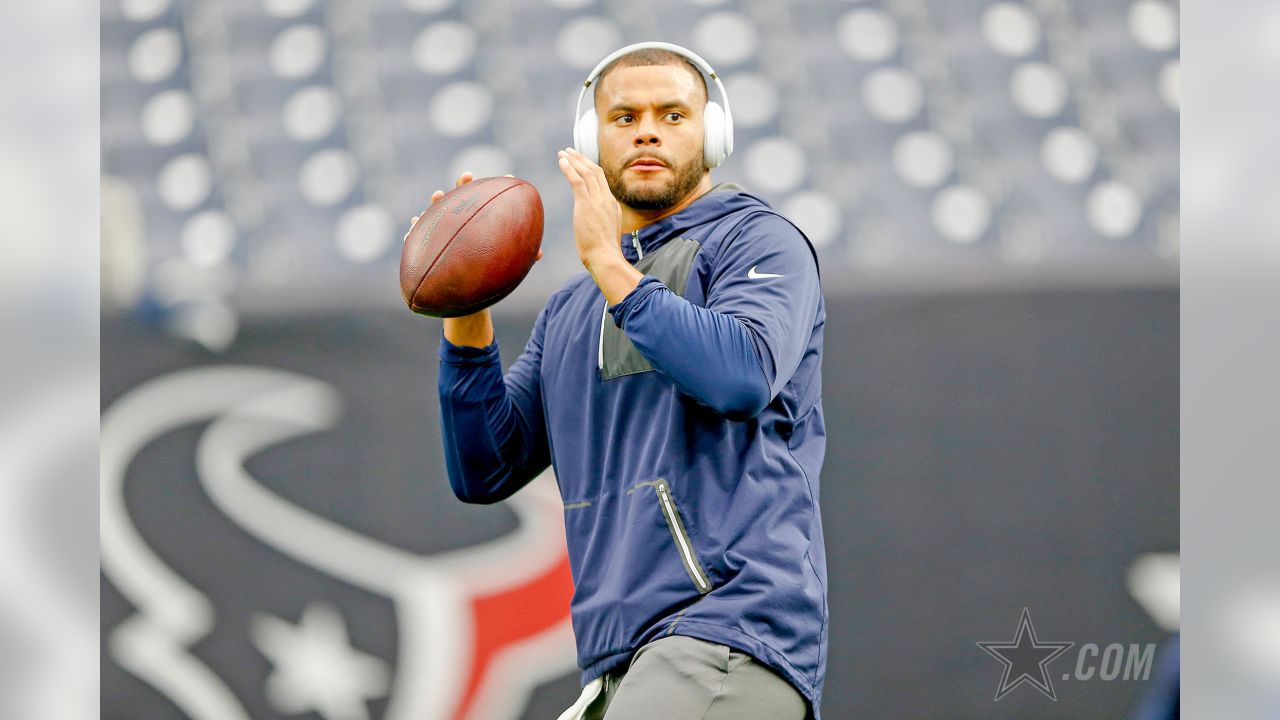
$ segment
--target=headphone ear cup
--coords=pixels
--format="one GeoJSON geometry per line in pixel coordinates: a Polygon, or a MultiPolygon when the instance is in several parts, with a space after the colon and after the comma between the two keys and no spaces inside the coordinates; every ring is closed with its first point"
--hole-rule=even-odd
{"type": "Polygon", "coordinates": [[[595,109],[590,109],[579,118],[574,127],[574,139],[575,149],[594,163],[599,163],[598,142],[598,123],[595,109]]]}
{"type": "Polygon", "coordinates": [[[724,137],[723,146],[723,157],[722,162],[732,155],[734,148],[734,126],[731,111],[727,107],[723,111],[723,133],[724,137]]]}
{"type": "Polygon", "coordinates": [[[718,103],[709,101],[705,106],[703,119],[704,125],[704,163],[708,169],[718,167],[727,157],[726,139],[730,145],[732,141],[731,135],[726,138],[725,112],[718,103]]]}

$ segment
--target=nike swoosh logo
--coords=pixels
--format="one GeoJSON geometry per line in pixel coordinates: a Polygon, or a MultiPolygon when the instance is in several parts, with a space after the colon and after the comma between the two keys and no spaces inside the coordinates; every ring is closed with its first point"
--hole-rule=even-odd
{"type": "Polygon", "coordinates": [[[764,273],[758,273],[755,265],[748,271],[748,279],[757,279],[778,277],[782,277],[782,274],[764,273]]]}

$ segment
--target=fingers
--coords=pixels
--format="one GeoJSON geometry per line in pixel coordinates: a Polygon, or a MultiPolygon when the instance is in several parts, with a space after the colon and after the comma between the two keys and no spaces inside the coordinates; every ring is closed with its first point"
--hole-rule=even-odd
{"type": "MultiPolygon", "coordinates": [[[[470,171],[464,171],[457,179],[455,183],[455,187],[459,187],[474,180],[474,173],[470,171]]],[[[441,200],[447,194],[442,190],[437,190],[432,193],[429,204],[433,205],[441,200]]],[[[410,222],[410,232],[413,226],[422,215],[417,215],[410,222]]],[[[405,236],[407,241],[408,232],[405,236]]],[[[506,177],[513,177],[510,174],[506,177]]]]}
{"type": "Polygon", "coordinates": [[[566,152],[569,157],[574,160],[589,182],[593,183],[595,189],[608,191],[607,181],[604,175],[603,168],[597,163],[592,161],[574,148],[567,148],[566,152]]]}
{"type": "MultiPolygon", "coordinates": [[[[474,180],[474,175],[471,171],[466,171],[459,176],[454,187],[459,187],[474,180]]],[[[430,197],[430,204],[433,205],[439,202],[446,194],[444,190],[435,190],[430,197]]],[[[410,232],[413,226],[422,215],[418,215],[413,218],[410,223],[410,232]]]]}
{"type": "Polygon", "coordinates": [[[573,189],[575,193],[587,197],[593,196],[593,184],[590,180],[590,170],[584,166],[585,158],[570,149],[565,149],[558,152],[558,166],[562,173],[573,189]]]}
{"type": "MultiPolygon", "coordinates": [[[[474,174],[470,171],[466,171],[461,174],[456,181],[455,187],[459,187],[474,180],[474,174]]],[[[446,194],[444,190],[435,190],[430,197],[430,204],[433,205],[440,201],[446,194]]],[[[413,226],[422,215],[418,215],[413,218],[410,223],[410,232],[413,226]]],[[[406,242],[408,233],[405,234],[406,242]]]]}
{"type": "MultiPolygon", "coordinates": [[[[581,178],[586,193],[591,196],[609,193],[607,180],[601,167],[573,148],[567,148],[559,152],[561,171],[571,170],[581,178]]],[[[573,180],[569,178],[572,185],[573,180]]]]}
{"type": "Polygon", "coordinates": [[[412,218],[409,224],[409,230],[405,234],[402,240],[402,243],[407,242],[408,235],[411,234],[413,227],[421,216],[419,215],[412,218]]]}
{"type": "Polygon", "coordinates": [[[543,252],[541,248],[539,248],[536,256],[535,261],[536,262],[542,259],[543,257],[543,252]]]}
{"type": "Polygon", "coordinates": [[[560,150],[557,154],[557,163],[558,167],[569,183],[576,191],[581,182],[581,178],[578,172],[567,155],[566,150],[560,150]]]}

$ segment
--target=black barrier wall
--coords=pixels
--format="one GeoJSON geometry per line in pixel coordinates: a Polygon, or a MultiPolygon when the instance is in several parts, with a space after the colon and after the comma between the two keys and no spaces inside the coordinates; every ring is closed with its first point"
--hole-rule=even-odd
{"type": "MultiPolygon", "coordinates": [[[[829,556],[830,646],[825,718],[1124,717],[1135,706],[1149,682],[1105,675],[1102,656],[1110,645],[1143,647],[1164,637],[1126,588],[1126,572],[1142,553],[1176,551],[1178,534],[1178,310],[1176,289],[829,298],[823,383],[829,442],[820,495],[829,556]],[[995,702],[1003,665],[977,642],[1012,642],[1025,607],[1040,642],[1074,643],[1046,666],[1057,702],[1024,683],[995,702]],[[1102,650],[1097,659],[1078,652],[1090,642],[1102,650]]],[[[123,719],[188,717],[171,693],[125,669],[143,652],[127,628],[152,616],[152,637],[168,637],[174,665],[194,665],[251,718],[341,716],[339,700],[282,691],[289,637],[311,642],[352,680],[345,697],[386,718],[401,694],[449,673],[448,659],[437,659],[422,678],[402,678],[408,647],[432,647],[431,637],[409,637],[413,624],[399,601],[263,543],[196,473],[215,413],[193,413],[188,422],[157,423],[157,437],[132,450],[117,492],[104,485],[104,531],[116,506],[152,555],[205,602],[200,628],[143,611],[134,559],[106,558],[102,595],[102,717],[123,719]]],[[[102,400],[107,413],[185,368],[233,365],[287,372],[329,389],[291,404],[304,418],[250,417],[242,425],[250,435],[291,423],[300,426],[258,449],[233,432],[222,433],[223,446],[241,445],[247,471],[275,496],[356,536],[421,557],[439,557],[508,535],[521,522],[508,506],[472,507],[453,500],[443,474],[435,388],[438,321],[400,314],[321,314],[248,320],[233,351],[218,358],[122,319],[105,319],[102,328],[102,400]]],[[[539,679],[525,707],[502,717],[553,718],[577,695],[576,674],[559,669],[556,679],[539,679]]],[[[533,317],[498,318],[504,364],[512,362],[526,338],[533,317]]],[[[104,449],[127,446],[117,425],[104,425],[104,449]]]]}

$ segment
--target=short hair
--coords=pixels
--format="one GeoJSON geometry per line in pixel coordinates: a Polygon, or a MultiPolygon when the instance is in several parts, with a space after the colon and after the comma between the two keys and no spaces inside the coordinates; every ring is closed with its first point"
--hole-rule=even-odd
{"type": "Polygon", "coordinates": [[[631,67],[673,65],[682,66],[689,70],[697,79],[704,92],[704,98],[710,99],[709,92],[706,81],[702,73],[688,58],[669,50],[658,48],[643,48],[631,52],[618,58],[611,62],[601,71],[594,84],[597,93],[605,77],[615,69],[631,67]]]}

